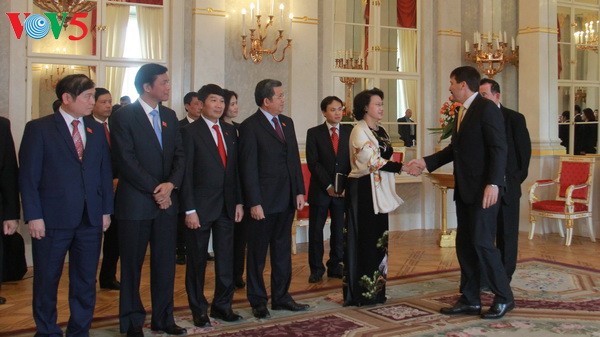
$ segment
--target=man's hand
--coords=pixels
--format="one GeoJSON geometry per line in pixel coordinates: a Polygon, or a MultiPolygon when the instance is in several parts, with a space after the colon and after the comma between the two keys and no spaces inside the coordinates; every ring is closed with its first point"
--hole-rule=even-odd
{"type": "Polygon", "coordinates": [[[31,220],[28,222],[29,226],[29,232],[32,238],[37,239],[41,239],[46,236],[45,235],[45,223],[43,219],[34,219],[36,220],[31,220]]]}
{"type": "Polygon", "coordinates": [[[236,207],[235,212],[235,216],[234,221],[237,222],[241,222],[243,218],[244,213],[243,206],[242,204],[237,204],[236,207]]]}
{"type": "Polygon", "coordinates": [[[164,199],[163,200],[161,203],[157,203],[159,207],[159,208],[164,210],[169,208],[172,204],[172,201],[170,197],[164,199]]]}
{"type": "Polygon", "coordinates": [[[426,166],[425,162],[422,158],[420,159],[415,159],[411,160],[408,164],[402,166],[402,171],[406,172],[411,175],[416,176],[421,175],[423,170],[427,167],[426,166]]]}
{"type": "Polygon", "coordinates": [[[14,234],[18,226],[18,220],[7,220],[3,221],[3,231],[5,235],[10,235],[14,234]]]}
{"type": "Polygon", "coordinates": [[[339,195],[335,193],[335,188],[332,186],[331,186],[325,190],[327,191],[327,192],[330,197],[339,197],[339,195]]]}
{"type": "Polygon", "coordinates": [[[116,178],[114,179],[113,180],[113,193],[116,193],[116,191],[118,184],[118,180],[120,179],[116,178]]]}
{"type": "Polygon", "coordinates": [[[201,227],[198,215],[197,216],[197,212],[194,212],[190,214],[186,214],[185,219],[185,224],[188,228],[193,229],[197,229],[201,227]]]}
{"type": "Polygon", "coordinates": [[[258,205],[251,207],[250,212],[251,217],[256,220],[260,220],[265,219],[265,217],[263,209],[261,205],[258,205]]]}
{"type": "Polygon", "coordinates": [[[489,184],[485,187],[482,204],[483,209],[486,209],[494,205],[498,200],[499,190],[498,186],[489,184]]]}
{"type": "Polygon", "coordinates": [[[170,198],[171,193],[174,188],[174,185],[170,182],[166,182],[160,184],[154,189],[153,194],[155,200],[160,206],[166,200],[164,199],[170,198]]]}
{"type": "Polygon", "coordinates": [[[102,219],[103,221],[103,232],[105,232],[109,228],[111,223],[111,219],[110,214],[104,214],[102,219]]]}
{"type": "Polygon", "coordinates": [[[304,196],[303,194],[298,194],[296,200],[296,206],[297,210],[302,210],[304,207],[305,203],[304,196]]]}

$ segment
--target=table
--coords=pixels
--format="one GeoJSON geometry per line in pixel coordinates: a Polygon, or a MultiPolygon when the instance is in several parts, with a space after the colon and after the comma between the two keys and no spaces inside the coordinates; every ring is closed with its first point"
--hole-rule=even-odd
{"type": "Polygon", "coordinates": [[[453,189],[455,185],[454,182],[454,177],[452,173],[446,173],[440,172],[438,173],[426,173],[426,175],[436,187],[440,189],[442,198],[441,231],[439,243],[439,247],[455,247],[456,235],[456,231],[448,231],[447,226],[447,189],[453,189]]]}

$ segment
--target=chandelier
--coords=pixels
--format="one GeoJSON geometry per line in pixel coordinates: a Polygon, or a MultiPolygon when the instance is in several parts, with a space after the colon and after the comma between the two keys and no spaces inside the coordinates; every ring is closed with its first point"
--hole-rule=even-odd
{"type": "Polygon", "coordinates": [[[271,30],[274,26],[274,0],[270,0],[270,9],[269,14],[266,18],[266,23],[261,22],[261,18],[266,17],[261,14],[260,4],[260,0],[257,0],[255,8],[254,2],[250,4],[250,24],[249,29],[250,33],[249,40],[249,49],[247,48],[246,17],[247,13],[245,8],[241,10],[242,18],[242,54],[245,61],[249,58],[255,63],[260,63],[263,59],[263,55],[270,55],[276,63],[284,60],[287,49],[291,47],[291,31],[293,15],[291,12],[289,15],[289,31],[290,36],[284,38],[284,4],[279,4],[279,20],[278,27],[274,33],[270,34],[271,30]],[[276,35],[270,38],[275,40],[271,48],[267,48],[265,41],[271,35],[276,35]],[[275,56],[280,47],[280,43],[285,39],[287,42],[281,52],[279,57],[275,56]]]}
{"type": "Polygon", "coordinates": [[[49,12],[53,12],[57,13],[58,19],[63,22],[63,26],[66,29],[71,19],[75,13],[82,12],[89,12],[95,8],[96,2],[92,1],[82,0],[33,0],[34,5],[45,11],[49,12]],[[66,13],[66,17],[63,21],[63,13],[66,13]]]}
{"type": "MultiPolygon", "coordinates": [[[[364,62],[363,54],[359,55],[356,55],[353,50],[338,50],[335,60],[335,68],[339,69],[362,70],[366,68],[366,64],[362,63],[364,62]]],[[[353,87],[360,78],[349,76],[341,76],[340,80],[345,86],[345,109],[343,117],[343,121],[352,121],[354,120],[352,112],[353,108],[353,87]]]]}
{"type": "Polygon", "coordinates": [[[598,30],[600,21],[591,21],[584,24],[585,30],[581,31],[576,31],[574,34],[575,44],[577,50],[591,50],[597,53],[598,51],[598,30]]]}
{"type": "Polygon", "coordinates": [[[476,63],[479,70],[489,78],[493,78],[497,74],[502,71],[507,63],[513,64],[518,67],[519,51],[519,47],[515,45],[514,37],[511,37],[511,43],[510,52],[508,49],[508,44],[506,36],[506,32],[499,32],[497,36],[493,36],[491,32],[488,32],[487,36],[478,32],[474,32],[474,42],[472,46],[472,50],[470,50],[468,41],[465,41],[465,59],[476,63]]]}

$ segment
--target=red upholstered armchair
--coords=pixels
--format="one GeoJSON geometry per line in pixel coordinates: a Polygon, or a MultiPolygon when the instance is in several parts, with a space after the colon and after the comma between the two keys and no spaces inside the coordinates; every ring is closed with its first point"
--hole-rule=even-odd
{"type": "MultiPolygon", "coordinates": [[[[309,214],[309,205],[307,201],[304,207],[301,211],[296,211],[296,215],[292,227],[292,240],[291,244],[292,254],[296,254],[297,250],[296,245],[296,234],[297,226],[308,226],[309,214]]],[[[305,191],[305,202],[308,197],[308,191],[310,183],[311,174],[307,164],[303,159],[301,165],[305,191]]]]}
{"type": "Polygon", "coordinates": [[[560,158],[559,170],[558,177],[553,180],[548,179],[544,180],[537,180],[531,187],[529,191],[530,217],[530,226],[529,239],[532,240],[535,231],[536,217],[541,217],[557,219],[562,237],[562,221],[566,219],[566,238],[565,245],[569,246],[572,240],[574,220],[578,219],[587,218],[588,228],[590,239],[595,242],[592,220],[592,189],[594,166],[594,158],[582,156],[565,156],[560,158]],[[552,186],[556,185],[556,193],[554,199],[546,200],[540,200],[535,194],[537,188],[552,186]]]}

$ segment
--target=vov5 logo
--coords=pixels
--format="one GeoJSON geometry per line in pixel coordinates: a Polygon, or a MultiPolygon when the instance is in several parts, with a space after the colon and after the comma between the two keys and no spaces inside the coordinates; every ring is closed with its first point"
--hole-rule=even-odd
{"type": "MultiPolygon", "coordinates": [[[[64,12],[60,14],[60,21],[59,18],[59,13],[53,12],[47,12],[43,14],[32,14],[28,12],[22,13],[25,16],[23,22],[19,17],[21,13],[17,12],[7,12],[6,14],[9,19],[16,37],[17,39],[21,38],[23,31],[30,37],[34,39],[43,39],[51,30],[55,39],[58,39],[61,33],[61,29],[65,24],[68,13],[64,12]]],[[[81,34],[77,36],[73,35],[68,36],[69,40],[75,41],[83,39],[88,33],[88,27],[80,19],[86,18],[89,13],[75,13],[68,23],[68,25],[77,26],[82,30],[81,34]]]]}

